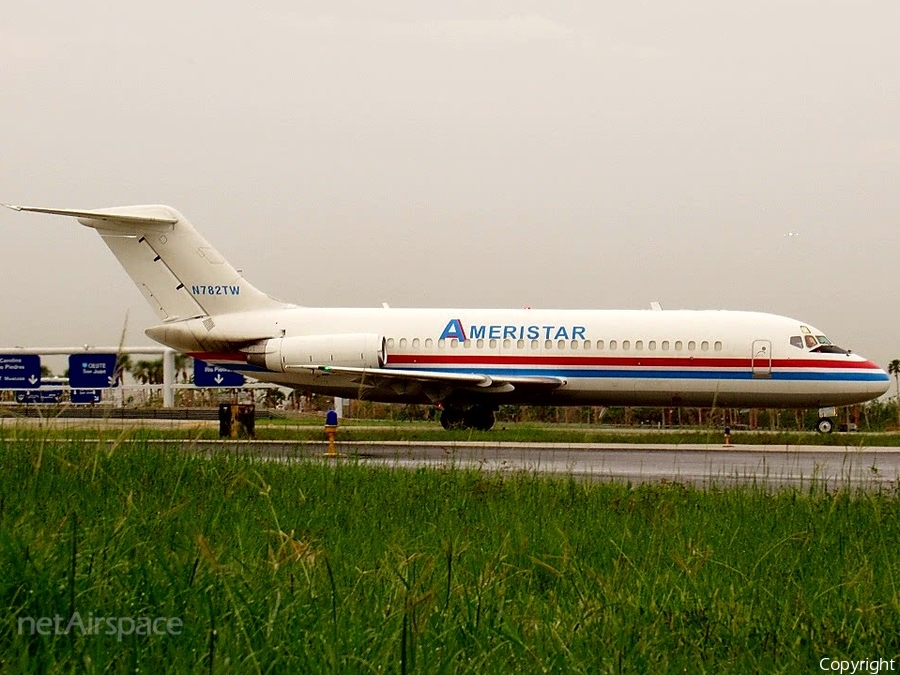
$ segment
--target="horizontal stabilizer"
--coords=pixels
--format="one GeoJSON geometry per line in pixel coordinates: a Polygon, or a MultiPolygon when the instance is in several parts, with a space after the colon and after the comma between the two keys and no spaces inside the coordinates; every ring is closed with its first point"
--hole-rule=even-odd
{"type": "Polygon", "coordinates": [[[161,206],[145,206],[89,210],[58,209],[52,208],[23,206],[3,204],[7,208],[18,211],[23,211],[75,217],[83,224],[85,220],[109,223],[117,222],[132,225],[173,225],[179,221],[177,217],[161,206]]]}

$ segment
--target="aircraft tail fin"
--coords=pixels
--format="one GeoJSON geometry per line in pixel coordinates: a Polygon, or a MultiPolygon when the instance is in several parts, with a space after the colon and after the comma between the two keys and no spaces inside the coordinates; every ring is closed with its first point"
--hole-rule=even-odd
{"type": "Polygon", "coordinates": [[[82,224],[96,230],[163,321],[172,321],[196,317],[282,307],[287,305],[268,296],[246,281],[194,228],[186,218],[173,208],[161,205],[128,206],[93,210],[80,210],[4,205],[10,209],[75,217],[82,224]]]}

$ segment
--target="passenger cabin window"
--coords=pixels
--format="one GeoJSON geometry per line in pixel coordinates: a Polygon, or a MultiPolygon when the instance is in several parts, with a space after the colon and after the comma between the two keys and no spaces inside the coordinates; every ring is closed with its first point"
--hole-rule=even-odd
{"type": "Polygon", "coordinates": [[[702,341],[701,344],[701,350],[704,351],[708,351],[709,349],[709,342],[707,341],[702,341]]]}
{"type": "Polygon", "coordinates": [[[662,342],[662,346],[661,347],[663,351],[668,351],[670,347],[670,343],[667,340],[662,342]]]}
{"type": "Polygon", "coordinates": [[[691,351],[695,351],[696,347],[696,345],[695,341],[689,341],[688,344],[688,350],[691,351]]]}
{"type": "Polygon", "coordinates": [[[681,351],[682,349],[682,341],[676,341],[675,344],[675,350],[677,351],[681,351]]]}
{"type": "Polygon", "coordinates": [[[413,348],[419,348],[420,346],[420,339],[418,338],[413,338],[412,343],[413,348]]]}
{"type": "Polygon", "coordinates": [[[428,348],[432,348],[433,346],[433,339],[431,338],[426,338],[425,343],[425,347],[428,348]]]}
{"type": "Polygon", "coordinates": [[[723,347],[723,343],[720,341],[716,341],[714,344],[714,350],[717,351],[722,351],[723,347]]]}
{"type": "Polygon", "coordinates": [[[617,341],[612,339],[609,343],[609,349],[612,350],[616,350],[617,348],[617,341]]]}
{"type": "Polygon", "coordinates": [[[622,346],[623,350],[629,350],[630,348],[630,342],[629,340],[625,340],[622,342],[622,346]]]}
{"type": "Polygon", "coordinates": [[[406,348],[407,346],[407,339],[402,337],[399,341],[399,347],[402,348],[406,348]]]}
{"type": "Polygon", "coordinates": [[[393,347],[394,345],[394,338],[388,338],[387,341],[387,346],[389,347],[393,347]]]}
{"type": "Polygon", "coordinates": [[[797,348],[803,348],[803,341],[801,336],[792,336],[790,339],[790,344],[797,348]]]}
{"type": "Polygon", "coordinates": [[[643,341],[639,340],[635,343],[635,349],[639,351],[643,350],[643,341]]]}
{"type": "Polygon", "coordinates": [[[650,342],[649,340],[648,346],[649,350],[654,351],[656,350],[657,344],[655,340],[651,340],[650,342]]]}

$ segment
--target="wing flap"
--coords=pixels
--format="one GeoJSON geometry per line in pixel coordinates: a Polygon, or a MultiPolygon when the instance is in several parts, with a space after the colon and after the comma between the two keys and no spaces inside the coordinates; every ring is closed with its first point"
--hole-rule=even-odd
{"type": "Polygon", "coordinates": [[[460,389],[475,389],[487,393],[509,393],[517,387],[536,387],[555,389],[566,385],[565,379],[553,377],[519,376],[491,376],[479,373],[464,373],[403,369],[380,368],[339,367],[316,365],[288,365],[286,370],[314,372],[318,374],[348,375],[355,377],[357,382],[374,385],[378,383],[409,382],[441,384],[460,389]]]}

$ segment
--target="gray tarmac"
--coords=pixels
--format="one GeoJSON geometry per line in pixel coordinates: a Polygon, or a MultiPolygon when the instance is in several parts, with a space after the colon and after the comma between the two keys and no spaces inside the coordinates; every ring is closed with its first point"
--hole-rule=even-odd
{"type": "MultiPolygon", "coordinates": [[[[324,457],[327,445],[323,442],[264,441],[260,440],[226,441],[173,440],[151,442],[178,444],[184,451],[209,454],[221,452],[258,458],[263,461],[291,462],[295,461],[354,462],[404,469],[456,467],[503,473],[525,472],[572,477],[585,480],[612,480],[634,483],[669,481],[702,486],[758,485],[772,487],[818,485],[833,489],[845,488],[890,489],[900,485],[900,447],[858,446],[760,445],[682,444],[675,440],[670,444],[618,443],[579,444],[452,442],[337,442],[339,458],[324,457]]],[[[213,423],[168,421],[160,422],[121,420],[104,420],[103,427],[178,429],[217,426],[213,423]]],[[[88,421],[0,419],[0,426],[23,425],[74,429],[97,428],[97,420],[88,421]]]]}
{"type": "Polygon", "coordinates": [[[769,486],[826,486],[830,488],[894,488],[900,480],[900,448],[884,447],[782,446],[748,446],[639,444],[554,444],[405,442],[337,443],[338,458],[326,458],[327,444],[315,442],[297,443],[278,441],[195,441],[182,443],[187,450],[211,453],[219,451],[252,455],[268,461],[349,461],[404,469],[461,467],[501,473],[527,472],[572,477],[589,480],[615,480],[634,483],[669,481],[704,486],[746,484],[769,486]]]}

